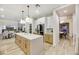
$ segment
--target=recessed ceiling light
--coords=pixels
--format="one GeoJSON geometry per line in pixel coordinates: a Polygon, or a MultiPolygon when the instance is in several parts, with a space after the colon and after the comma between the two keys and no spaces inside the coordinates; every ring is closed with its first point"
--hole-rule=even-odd
{"type": "Polygon", "coordinates": [[[4,16],[6,15],[1,15],[2,18],[6,17],[4,16]]]}
{"type": "Polygon", "coordinates": [[[63,19],[61,22],[60,20],[60,23],[64,23],[63,19]]]}
{"type": "Polygon", "coordinates": [[[67,10],[64,10],[64,13],[67,13],[67,10]]]}
{"type": "Polygon", "coordinates": [[[4,9],[2,8],[0,8],[0,11],[4,11],[4,9]]]}

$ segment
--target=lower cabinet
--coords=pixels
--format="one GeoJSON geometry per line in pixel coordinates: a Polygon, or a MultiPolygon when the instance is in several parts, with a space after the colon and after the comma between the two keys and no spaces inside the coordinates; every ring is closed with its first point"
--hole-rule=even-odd
{"type": "Polygon", "coordinates": [[[53,35],[51,34],[44,34],[44,42],[46,42],[50,44],[53,44],[53,35]]]}
{"type": "Polygon", "coordinates": [[[30,54],[30,44],[29,40],[24,40],[23,43],[24,41],[23,46],[23,50],[26,54],[30,54]]]}
{"type": "Polygon", "coordinates": [[[15,40],[16,44],[20,47],[18,48],[22,48],[20,49],[27,55],[40,55],[44,48],[43,40],[43,36],[39,35],[29,34],[31,35],[24,33],[26,34],[22,33],[18,34],[20,33],[16,33],[15,40]],[[31,38],[30,39],[30,37],[31,37],[31,38]]]}
{"type": "Polygon", "coordinates": [[[30,54],[30,46],[29,42],[30,44],[29,40],[26,39],[20,36],[16,35],[16,39],[15,40],[16,44],[18,44],[20,48],[24,51],[25,54],[30,54]]]}

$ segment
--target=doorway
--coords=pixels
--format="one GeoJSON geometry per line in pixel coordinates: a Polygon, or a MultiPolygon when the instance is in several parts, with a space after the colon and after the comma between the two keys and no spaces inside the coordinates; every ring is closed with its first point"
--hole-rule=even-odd
{"type": "Polygon", "coordinates": [[[60,33],[59,34],[60,39],[64,38],[64,29],[65,27],[67,31],[66,32],[67,36],[66,34],[65,40],[69,35],[69,23],[60,23],[59,28],[60,32],[59,30],[60,33]]]}
{"type": "Polygon", "coordinates": [[[58,16],[59,20],[59,45],[63,47],[64,48],[66,48],[70,46],[71,47],[73,47],[73,15],[75,12],[75,5],[70,5],[66,6],[57,10],[56,12],[58,16]]]}

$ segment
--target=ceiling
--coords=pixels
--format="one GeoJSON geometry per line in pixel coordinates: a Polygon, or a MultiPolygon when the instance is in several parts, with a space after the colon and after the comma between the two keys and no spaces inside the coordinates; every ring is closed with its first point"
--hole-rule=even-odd
{"type": "Polygon", "coordinates": [[[65,16],[69,16],[73,14],[74,12],[75,14],[75,5],[69,5],[69,6],[61,8],[62,9],[57,10],[58,15],[61,17],[65,16]]]}
{"type": "MultiPolygon", "coordinates": [[[[21,11],[24,10],[24,18],[28,17],[27,16],[28,11],[27,10],[27,5],[25,4],[0,4],[0,9],[3,8],[3,11],[0,11],[0,19],[4,20],[2,19],[15,20],[16,21],[21,19],[22,15],[21,16],[21,11]]],[[[41,13],[37,14],[36,12],[36,8],[37,9],[35,6],[35,4],[30,4],[30,6],[29,11],[30,9],[29,13],[31,18],[36,18],[34,19],[39,18],[44,16],[48,16],[52,14],[53,9],[54,9],[58,7],[62,6],[62,4],[41,4],[39,8],[39,12],[41,13]]]]}

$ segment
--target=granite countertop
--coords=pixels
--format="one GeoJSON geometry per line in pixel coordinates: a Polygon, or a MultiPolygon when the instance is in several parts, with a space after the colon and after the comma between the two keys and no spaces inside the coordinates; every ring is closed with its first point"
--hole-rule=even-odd
{"type": "Polygon", "coordinates": [[[27,33],[15,33],[18,35],[28,39],[29,40],[31,40],[43,37],[42,35],[39,35],[27,33]]]}

